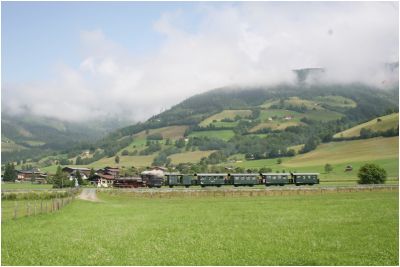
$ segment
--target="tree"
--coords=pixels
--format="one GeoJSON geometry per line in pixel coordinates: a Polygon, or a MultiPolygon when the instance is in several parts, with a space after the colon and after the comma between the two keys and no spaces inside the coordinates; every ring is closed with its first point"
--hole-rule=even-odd
{"type": "Polygon", "coordinates": [[[278,158],[280,159],[277,159],[277,164],[281,164],[282,163],[282,159],[278,158]]]}
{"type": "Polygon", "coordinates": [[[271,168],[263,167],[259,170],[261,174],[262,173],[267,173],[272,172],[272,169],[271,168]]]}
{"type": "Polygon", "coordinates": [[[373,137],[373,133],[371,129],[363,128],[361,128],[360,133],[360,138],[365,139],[373,137]]]}
{"type": "Polygon", "coordinates": [[[77,170],[75,176],[75,177],[78,181],[79,186],[80,185],[83,185],[83,180],[81,175],[79,171],[80,170],[77,170]]]}
{"type": "Polygon", "coordinates": [[[324,168],[326,173],[328,173],[332,171],[333,169],[332,165],[328,163],[327,163],[324,168]]]}
{"type": "Polygon", "coordinates": [[[181,138],[175,142],[175,146],[178,148],[183,148],[185,145],[185,140],[182,138],[181,138]]]}
{"type": "Polygon", "coordinates": [[[66,173],[62,172],[61,166],[58,166],[57,169],[56,173],[53,178],[53,188],[61,188],[69,186],[70,184],[68,177],[66,173]]]}
{"type": "Polygon", "coordinates": [[[91,168],[89,176],[88,180],[89,179],[90,180],[94,180],[95,174],[95,172],[93,168],[91,168]]]}
{"type": "Polygon", "coordinates": [[[79,155],[76,159],[76,164],[74,165],[81,165],[82,163],[82,159],[79,155]]]}
{"type": "Polygon", "coordinates": [[[3,180],[6,181],[10,181],[15,182],[17,176],[14,165],[13,163],[7,163],[5,167],[4,175],[3,176],[3,180]]]}
{"type": "Polygon", "coordinates": [[[369,164],[367,163],[360,168],[358,174],[359,181],[357,182],[360,184],[381,184],[385,182],[387,177],[387,173],[386,170],[375,164],[369,164]]]}
{"type": "Polygon", "coordinates": [[[120,160],[119,156],[117,155],[115,158],[115,163],[119,164],[120,160]]]}

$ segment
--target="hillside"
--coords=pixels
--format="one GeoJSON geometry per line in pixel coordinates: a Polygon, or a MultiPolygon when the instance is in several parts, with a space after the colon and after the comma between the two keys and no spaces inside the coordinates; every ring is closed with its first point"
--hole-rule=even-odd
{"type": "MultiPolygon", "coordinates": [[[[164,112],[152,117],[147,121],[119,129],[96,142],[82,145],[41,159],[39,162],[27,161],[53,172],[56,164],[69,165],[74,164],[96,168],[112,165],[128,168],[132,166],[141,168],[152,165],[166,165],[171,167],[186,168],[182,163],[189,163],[188,168],[192,168],[190,164],[198,164],[202,168],[228,162],[232,155],[237,155],[250,166],[258,161],[276,161],[276,158],[299,157],[298,153],[312,151],[320,144],[329,143],[334,135],[362,122],[381,116],[390,110],[398,111],[398,103],[394,100],[398,89],[384,91],[357,84],[349,85],[319,85],[311,86],[299,85],[295,86],[283,85],[270,88],[222,88],[192,97],[164,112]],[[115,161],[118,155],[119,162],[115,161]]],[[[11,141],[8,146],[15,146],[11,141]]]]}
{"type": "Polygon", "coordinates": [[[334,135],[334,138],[344,138],[360,136],[360,132],[362,128],[367,129],[368,129],[374,132],[381,131],[385,131],[393,128],[397,128],[399,125],[399,113],[394,113],[388,115],[382,116],[364,123],[358,125],[344,131],[338,133],[334,135]]]}
{"type": "Polygon", "coordinates": [[[52,118],[35,116],[26,114],[17,116],[8,114],[3,111],[1,121],[2,134],[1,132],[2,145],[1,149],[2,155],[2,163],[11,160],[28,158],[32,156],[43,156],[47,154],[67,149],[82,142],[92,142],[98,140],[114,130],[129,123],[128,122],[108,119],[102,121],[77,123],[64,121],[52,118]]]}

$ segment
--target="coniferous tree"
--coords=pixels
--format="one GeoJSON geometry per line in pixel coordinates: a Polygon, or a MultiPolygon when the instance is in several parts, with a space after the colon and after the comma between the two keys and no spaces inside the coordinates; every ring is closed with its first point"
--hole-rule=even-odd
{"type": "Polygon", "coordinates": [[[12,163],[7,163],[5,167],[5,171],[3,176],[3,180],[6,181],[16,182],[15,181],[17,177],[17,174],[15,170],[14,164],[12,163]]]}
{"type": "Polygon", "coordinates": [[[80,173],[78,169],[76,172],[75,178],[77,179],[79,185],[82,185],[83,183],[82,175],[80,173]]]}
{"type": "Polygon", "coordinates": [[[53,188],[61,188],[69,186],[70,184],[69,180],[66,173],[62,172],[61,166],[58,166],[57,169],[56,173],[53,178],[53,188]]]}

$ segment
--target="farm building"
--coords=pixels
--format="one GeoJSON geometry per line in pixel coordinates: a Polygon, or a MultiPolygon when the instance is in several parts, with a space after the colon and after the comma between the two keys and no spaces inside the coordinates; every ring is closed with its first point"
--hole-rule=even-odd
{"type": "Polygon", "coordinates": [[[346,165],[345,172],[352,171],[353,169],[354,168],[350,165],[348,165],[347,167],[346,165]]]}
{"type": "Polygon", "coordinates": [[[82,179],[88,179],[88,178],[90,174],[90,169],[88,168],[77,168],[69,167],[65,167],[61,170],[64,172],[68,173],[69,175],[69,179],[71,180],[75,178],[76,176],[76,174],[79,170],[80,176],[81,174],[82,179]]]}
{"type": "Polygon", "coordinates": [[[28,181],[32,181],[32,179],[39,183],[47,183],[46,179],[48,175],[40,171],[40,169],[33,169],[31,170],[17,170],[17,180],[21,182],[28,181]]]}
{"type": "Polygon", "coordinates": [[[97,187],[112,187],[115,179],[116,179],[115,177],[111,175],[99,174],[95,174],[97,187]]]}
{"type": "Polygon", "coordinates": [[[108,166],[102,169],[99,169],[95,172],[99,174],[114,176],[112,177],[116,178],[119,177],[119,172],[120,172],[119,168],[112,167],[108,167],[108,166]]]}

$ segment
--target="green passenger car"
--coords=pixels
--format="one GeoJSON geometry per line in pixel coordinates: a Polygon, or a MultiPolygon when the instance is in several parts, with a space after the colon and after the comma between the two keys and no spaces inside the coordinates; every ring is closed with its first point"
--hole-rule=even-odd
{"type": "Polygon", "coordinates": [[[289,173],[261,173],[262,178],[265,185],[265,186],[278,185],[282,186],[290,183],[291,181],[291,174],[289,173]]]}
{"type": "Polygon", "coordinates": [[[227,179],[228,175],[223,173],[206,173],[200,174],[202,173],[194,175],[198,177],[197,178],[198,183],[201,187],[210,186],[215,186],[219,187],[225,184],[226,184],[227,179]]]}
{"type": "Polygon", "coordinates": [[[257,174],[245,173],[241,173],[239,174],[230,174],[230,183],[234,185],[235,187],[242,186],[253,186],[259,184],[259,175],[257,174]]]}
{"type": "Polygon", "coordinates": [[[187,188],[191,185],[192,185],[192,175],[183,175],[181,178],[182,183],[181,184],[187,188]]]}
{"type": "Polygon", "coordinates": [[[181,184],[181,182],[180,182],[182,175],[177,173],[167,173],[165,174],[166,180],[167,185],[171,188],[174,186],[182,185],[181,184]]]}
{"type": "Polygon", "coordinates": [[[319,184],[319,179],[318,177],[319,173],[293,173],[292,175],[293,179],[293,183],[297,185],[310,185],[319,184]]]}

